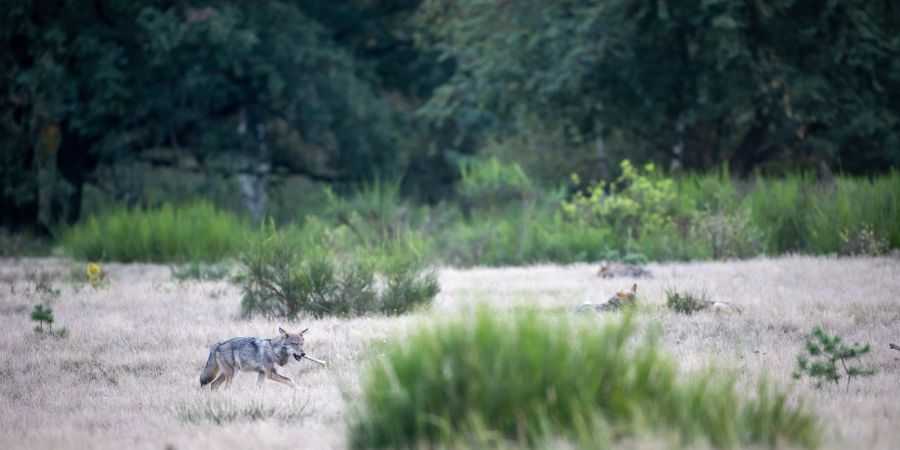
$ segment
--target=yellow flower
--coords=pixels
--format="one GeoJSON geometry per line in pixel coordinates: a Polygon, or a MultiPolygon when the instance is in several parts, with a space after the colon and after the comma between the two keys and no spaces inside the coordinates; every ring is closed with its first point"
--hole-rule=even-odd
{"type": "Polygon", "coordinates": [[[87,264],[86,270],[86,274],[88,278],[91,283],[95,283],[99,282],[102,274],[102,270],[100,266],[95,263],[91,262],[87,264]]]}

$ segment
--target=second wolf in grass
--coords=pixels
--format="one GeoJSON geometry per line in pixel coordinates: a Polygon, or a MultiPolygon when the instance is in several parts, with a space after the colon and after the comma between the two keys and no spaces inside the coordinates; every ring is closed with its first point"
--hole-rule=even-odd
{"type": "Polygon", "coordinates": [[[230,339],[212,346],[207,363],[200,377],[200,383],[201,387],[211,382],[211,389],[215,389],[224,382],[226,386],[230,385],[236,370],[258,372],[257,384],[261,386],[266,378],[294,387],[296,386],[292,380],[277,373],[275,366],[284,366],[291,356],[298,361],[306,354],[303,350],[304,339],[303,335],[308,329],[296,334],[288,333],[279,326],[277,337],[269,339],[262,339],[250,337],[239,337],[230,339]]]}

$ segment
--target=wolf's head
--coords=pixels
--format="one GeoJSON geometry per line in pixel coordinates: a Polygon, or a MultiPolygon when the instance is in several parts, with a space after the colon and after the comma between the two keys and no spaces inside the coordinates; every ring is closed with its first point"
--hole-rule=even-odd
{"type": "Polygon", "coordinates": [[[292,356],[299,361],[305,354],[303,349],[304,339],[303,335],[308,329],[308,328],[296,334],[286,332],[283,328],[279,327],[278,330],[280,338],[282,342],[281,344],[288,356],[292,356]]]}

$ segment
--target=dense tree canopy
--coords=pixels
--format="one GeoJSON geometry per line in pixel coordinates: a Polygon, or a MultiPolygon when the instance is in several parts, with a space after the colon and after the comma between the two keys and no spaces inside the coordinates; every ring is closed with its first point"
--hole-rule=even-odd
{"type": "MultiPolygon", "coordinates": [[[[760,167],[782,171],[808,168],[866,172],[900,164],[900,11],[891,1],[774,0],[663,1],[617,0],[500,1],[466,0],[280,0],[240,1],[0,0],[0,131],[0,207],[3,225],[49,228],[78,219],[85,185],[107,183],[117,201],[140,202],[128,176],[114,176],[103,169],[134,161],[204,173],[239,174],[264,189],[270,174],[298,174],[327,183],[350,184],[379,175],[405,177],[405,185],[432,199],[442,196],[455,173],[448,152],[476,153],[490,142],[513,142],[512,159],[552,149],[516,149],[517,138],[558,136],[568,151],[544,155],[544,160],[572,160],[572,153],[606,149],[619,157],[656,160],[702,171],[726,163],[741,175],[760,167]]],[[[556,170],[559,165],[542,163],[543,170],[556,170]]]]}
{"type": "Polygon", "coordinates": [[[564,127],[573,140],[608,137],[631,151],[678,161],[690,169],[708,169],[727,161],[741,174],[761,164],[775,163],[792,168],[824,165],[858,172],[900,162],[900,34],[900,7],[889,1],[780,0],[768,3],[749,0],[694,1],[568,0],[549,2],[485,2],[477,0],[430,0],[422,10],[422,18],[446,57],[455,60],[458,68],[451,80],[439,88],[427,108],[433,117],[469,120],[468,126],[479,128],[487,121],[492,129],[517,134],[525,132],[522,119],[536,114],[548,128],[564,127]]]}
{"type": "Polygon", "coordinates": [[[19,212],[12,222],[36,218],[45,226],[53,225],[51,217],[38,218],[37,210],[76,217],[81,185],[98,175],[97,166],[140,157],[161,164],[184,164],[188,158],[205,171],[227,159],[226,171],[268,171],[274,167],[326,181],[354,180],[401,166],[408,157],[396,134],[409,124],[380,88],[378,72],[386,63],[370,65],[332,37],[334,33],[302,10],[316,5],[302,1],[213,2],[194,7],[171,1],[31,1],[5,2],[1,28],[4,38],[2,120],[4,138],[2,210],[19,212]]]}

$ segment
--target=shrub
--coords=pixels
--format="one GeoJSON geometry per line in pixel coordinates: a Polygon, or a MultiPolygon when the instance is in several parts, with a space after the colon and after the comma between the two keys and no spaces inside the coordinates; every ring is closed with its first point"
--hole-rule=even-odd
{"type": "Polygon", "coordinates": [[[699,295],[691,293],[681,293],[674,290],[666,290],[666,304],[668,308],[676,312],[689,315],[709,307],[712,303],[705,292],[699,295]]]}
{"type": "Polygon", "coordinates": [[[811,334],[805,344],[806,354],[799,354],[797,361],[797,369],[793,374],[794,378],[799,379],[804,375],[816,380],[816,386],[821,387],[823,381],[833,382],[838,385],[841,376],[841,370],[847,378],[847,388],[853,377],[862,376],[871,376],[875,374],[875,370],[867,370],[857,366],[849,365],[851,360],[857,360],[870,351],[870,345],[855,344],[851,346],[843,344],[841,336],[829,336],[822,327],[817,326],[812,329],[811,334]],[[838,368],[837,362],[841,362],[838,368]]]}
{"type": "Polygon", "coordinates": [[[844,243],[839,250],[839,254],[843,256],[856,256],[860,255],[867,256],[875,256],[880,255],[886,252],[889,246],[887,240],[878,236],[870,225],[866,224],[862,224],[861,228],[852,239],[846,232],[841,233],[841,238],[844,243]]]}
{"type": "Polygon", "coordinates": [[[378,254],[375,250],[360,249],[359,255],[336,255],[326,235],[306,235],[291,231],[279,230],[270,223],[261,229],[242,256],[241,261],[246,269],[247,275],[243,282],[244,288],[242,311],[245,316],[260,313],[291,318],[304,311],[317,317],[329,315],[346,316],[377,312],[399,315],[417,305],[431,301],[438,291],[437,281],[433,273],[429,272],[420,258],[402,252],[378,254]],[[376,270],[385,278],[380,291],[375,280],[376,270]]]}
{"type": "Polygon", "coordinates": [[[161,262],[212,261],[235,255],[243,242],[246,232],[245,223],[232,214],[215,208],[209,203],[200,202],[181,206],[164,205],[160,208],[147,210],[120,208],[81,221],[64,232],[62,236],[63,245],[73,257],[96,261],[100,260],[161,262]]]}
{"type": "Polygon", "coordinates": [[[800,408],[788,406],[784,395],[762,387],[754,400],[739,398],[732,378],[707,372],[683,381],[673,361],[661,355],[653,340],[629,344],[635,328],[630,318],[598,326],[595,320],[575,322],[572,318],[549,318],[534,311],[503,316],[483,309],[473,316],[425,327],[383,348],[384,357],[372,363],[363,377],[361,401],[351,415],[349,442],[352,447],[430,448],[462,443],[478,446],[498,446],[502,444],[534,445],[559,439],[581,442],[586,447],[610,446],[604,439],[624,437],[644,431],[678,435],[682,444],[702,439],[716,446],[789,443],[814,447],[817,437],[813,418],[800,408]]]}
{"type": "Polygon", "coordinates": [[[424,259],[421,240],[416,240],[408,236],[406,239],[394,241],[390,247],[383,249],[375,264],[384,279],[382,291],[380,295],[380,309],[384,312],[390,314],[401,314],[419,305],[429,303],[439,292],[439,284],[435,273],[428,267],[424,259]],[[416,247],[417,242],[421,247],[416,247]]]}
{"type": "Polygon", "coordinates": [[[659,175],[653,164],[646,164],[642,173],[627,160],[621,162],[622,173],[619,178],[608,186],[603,181],[588,188],[586,193],[576,193],[571,200],[562,202],[562,210],[567,218],[583,225],[605,227],[612,229],[617,235],[628,236],[638,236],[646,228],[661,228],[673,224],[678,216],[690,210],[690,205],[686,205],[678,195],[673,180],[659,175]]]}

